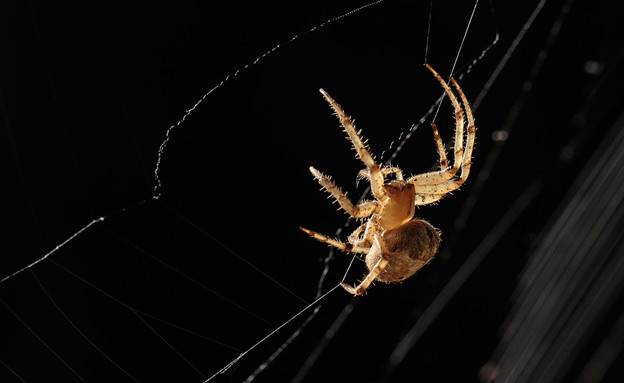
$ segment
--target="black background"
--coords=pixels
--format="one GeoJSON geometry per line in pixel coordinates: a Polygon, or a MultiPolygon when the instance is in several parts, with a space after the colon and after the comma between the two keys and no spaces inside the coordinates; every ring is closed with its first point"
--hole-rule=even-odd
{"type": "MultiPolygon", "coordinates": [[[[329,174],[355,200],[366,188],[355,180],[361,166],[317,89],[323,87],[353,116],[380,162],[387,160],[403,134],[422,117],[441,94],[440,86],[422,66],[425,59],[442,74],[449,75],[474,4],[448,1],[424,2],[390,0],[309,30],[366,3],[318,1],[262,4],[253,2],[154,2],[140,6],[111,2],[63,2],[6,1],[0,10],[1,28],[0,77],[2,199],[1,278],[42,257],[93,220],[105,216],[38,265],[0,284],[3,376],[33,381],[123,381],[131,379],[80,335],[67,318],[109,358],[139,381],[204,381],[313,301],[328,249],[298,230],[301,225],[332,236],[347,220],[327,199],[307,170],[310,164],[329,174]],[[153,200],[156,157],[166,133],[204,94],[227,78],[171,134],[160,163],[161,197],[153,200]]],[[[605,2],[577,0],[567,9],[562,1],[548,1],[475,111],[478,130],[471,177],[463,188],[435,205],[418,208],[417,213],[443,231],[443,247],[434,262],[402,285],[374,285],[364,298],[354,299],[338,288],[322,300],[323,308],[298,338],[261,374],[258,381],[291,381],[343,307],[354,302],[354,310],[307,375],[307,381],[473,381],[499,342],[500,328],[510,308],[516,278],[539,234],[578,172],[622,109],[622,10],[605,2]],[[454,273],[531,182],[539,184],[539,193],[502,237],[397,369],[385,370],[389,354],[454,273]],[[502,129],[509,130],[509,140],[496,144],[491,135],[502,129]],[[564,9],[568,11],[553,41],[549,37],[564,9]],[[586,69],[591,61],[603,68],[596,72],[586,69]]],[[[480,2],[455,69],[468,99],[475,100],[535,8],[538,2],[480,2]],[[478,59],[499,33],[497,43],[478,59]]],[[[428,171],[437,159],[427,120],[414,133],[393,162],[409,175],[428,171]]],[[[262,364],[302,322],[309,310],[252,350],[216,381],[242,381],[262,364]]],[[[352,256],[336,252],[322,290],[327,291],[341,280],[352,256]]],[[[436,121],[444,140],[453,136],[452,109],[445,100],[436,121]]],[[[356,261],[346,280],[354,284],[366,270],[356,261]]]]}

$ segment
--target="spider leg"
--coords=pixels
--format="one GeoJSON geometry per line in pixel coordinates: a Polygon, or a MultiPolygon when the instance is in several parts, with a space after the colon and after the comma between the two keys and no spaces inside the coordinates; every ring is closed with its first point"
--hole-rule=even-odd
{"type": "Polygon", "coordinates": [[[370,248],[366,248],[352,245],[353,244],[341,242],[314,231],[301,227],[300,228],[301,230],[308,234],[315,239],[319,241],[344,251],[363,254],[367,254],[370,248]]]}
{"type": "Polygon", "coordinates": [[[368,217],[378,210],[378,203],[375,201],[364,202],[358,205],[354,205],[349,199],[341,190],[341,189],[332,182],[329,176],[325,175],[317,170],[313,167],[309,167],[312,174],[325,190],[331,194],[343,209],[351,216],[355,218],[363,218],[368,217]]]}
{"type": "Polygon", "coordinates": [[[462,184],[466,181],[470,168],[471,163],[469,160],[465,163],[462,163],[461,169],[462,169],[461,173],[459,177],[450,179],[439,184],[433,185],[415,185],[415,192],[422,195],[435,195],[439,196],[438,200],[442,198],[444,194],[451,192],[460,188],[462,184]]]}
{"type": "Polygon", "coordinates": [[[354,246],[359,247],[369,248],[373,242],[376,234],[384,229],[380,230],[381,226],[378,216],[372,216],[366,223],[359,226],[348,238],[349,243],[353,244],[354,246]],[[364,227],[364,232],[362,236],[359,236],[364,227]]]}
{"type": "Polygon", "coordinates": [[[352,121],[345,113],[336,101],[326,92],[322,89],[319,90],[330,105],[334,111],[348,137],[352,143],[357,155],[367,168],[369,172],[372,193],[378,201],[385,202],[389,197],[383,187],[384,183],[384,177],[379,165],[375,162],[373,157],[368,150],[362,140],[352,121]]]}
{"type": "MultiPolygon", "coordinates": [[[[417,185],[435,185],[446,181],[454,177],[458,169],[458,166],[453,166],[449,167],[448,162],[443,143],[440,136],[436,124],[431,124],[437,149],[439,156],[440,170],[426,173],[410,177],[407,182],[417,185]]],[[[455,158],[461,157],[463,149],[461,144],[455,146],[455,158]]],[[[457,129],[455,140],[457,142],[458,138],[457,129]]]]}
{"type": "MultiPolygon", "coordinates": [[[[447,84],[442,78],[430,65],[426,64],[427,67],[442,86],[450,101],[454,108],[455,118],[455,125],[454,154],[454,161],[453,168],[457,171],[462,163],[463,161],[464,150],[463,146],[464,130],[464,113],[460,104],[457,98],[447,84]]],[[[452,82],[458,87],[457,83],[452,78],[452,82]]]]}
{"type": "Polygon", "coordinates": [[[418,193],[415,197],[415,205],[419,206],[422,205],[426,205],[434,203],[442,199],[447,193],[443,194],[434,194],[418,193]]]}
{"type": "Polygon", "coordinates": [[[366,222],[362,224],[349,235],[349,243],[352,243],[357,240],[362,232],[362,230],[364,230],[368,224],[368,222],[366,222]]]}
{"type": "Polygon", "coordinates": [[[459,94],[463,104],[466,114],[468,122],[468,129],[466,140],[466,149],[462,161],[462,168],[460,178],[462,180],[462,184],[466,180],[469,174],[476,133],[476,128],[475,124],[474,117],[471,110],[470,105],[463,91],[454,78],[450,78],[453,84],[459,94]]]}
{"type": "Polygon", "coordinates": [[[367,227],[368,223],[368,222],[361,224],[358,228],[349,235],[348,239],[349,243],[353,244],[357,242],[359,239],[361,232],[367,227]]]}
{"type": "Polygon", "coordinates": [[[415,186],[426,185],[435,185],[446,181],[454,177],[458,169],[452,166],[446,168],[441,170],[429,172],[413,176],[406,181],[415,185],[415,186]]]}
{"type": "Polygon", "coordinates": [[[455,146],[454,163],[452,167],[438,172],[433,172],[411,177],[408,182],[414,184],[416,193],[435,195],[439,195],[439,198],[431,197],[425,198],[438,200],[442,198],[444,194],[457,189],[464,183],[468,176],[470,169],[472,152],[474,147],[475,136],[476,130],[473,116],[467,98],[458,84],[452,77],[451,81],[456,89],[462,101],[468,123],[466,138],[466,149],[463,148],[464,130],[464,114],[457,98],[449,87],[439,75],[428,64],[427,67],[434,75],[445,91],[454,107],[456,120],[455,139],[455,146]],[[455,178],[455,174],[461,168],[460,176],[455,178]]]}
{"type": "Polygon", "coordinates": [[[376,232],[375,237],[375,242],[379,245],[382,255],[379,260],[374,266],[366,277],[356,286],[351,286],[341,282],[341,286],[350,293],[354,295],[363,295],[364,293],[381,272],[386,268],[389,262],[390,256],[384,241],[380,234],[376,232]]]}
{"type": "Polygon", "coordinates": [[[448,161],[443,143],[440,136],[436,125],[432,123],[431,125],[437,149],[440,159],[440,170],[445,170],[448,166],[448,161]]]}
{"type": "MultiPolygon", "coordinates": [[[[383,167],[385,168],[381,168],[381,172],[384,177],[390,174],[395,174],[396,179],[399,180],[403,180],[403,177],[402,170],[396,167],[383,167]]],[[[364,169],[359,172],[359,176],[366,179],[370,181],[370,174],[368,170],[369,169],[364,169]]]]}
{"type": "Polygon", "coordinates": [[[450,101],[454,108],[455,118],[454,157],[454,161],[452,166],[448,167],[448,161],[444,152],[443,145],[436,126],[432,124],[438,152],[440,156],[440,170],[415,176],[409,178],[408,182],[414,184],[417,188],[416,192],[435,192],[435,189],[428,188],[418,189],[418,185],[434,185],[439,184],[453,178],[462,165],[465,155],[463,143],[464,135],[464,114],[461,105],[451,89],[436,71],[432,67],[427,64],[426,66],[442,86],[450,101]]]}

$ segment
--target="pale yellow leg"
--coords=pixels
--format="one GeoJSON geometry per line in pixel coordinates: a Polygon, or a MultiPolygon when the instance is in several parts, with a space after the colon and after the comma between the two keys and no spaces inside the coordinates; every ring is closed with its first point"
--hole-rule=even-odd
{"type": "Polygon", "coordinates": [[[301,227],[300,229],[315,239],[344,251],[358,253],[363,254],[367,254],[370,249],[363,247],[355,246],[349,243],[345,243],[328,237],[324,235],[314,231],[301,227]]]}
{"type": "Polygon", "coordinates": [[[378,210],[378,203],[375,201],[368,201],[356,206],[350,201],[346,195],[342,192],[340,188],[333,183],[330,178],[312,167],[310,167],[310,171],[317,180],[336,200],[342,208],[344,210],[351,216],[355,218],[367,218],[378,210]]]}
{"type": "MultiPolygon", "coordinates": [[[[397,180],[403,180],[403,177],[402,170],[396,167],[385,167],[380,169],[384,177],[390,174],[395,174],[396,181],[397,180]]],[[[370,176],[368,170],[369,169],[364,169],[359,172],[359,176],[366,179],[370,181],[370,176]]]]}
{"type": "Polygon", "coordinates": [[[376,243],[378,244],[382,252],[382,256],[369,273],[357,286],[351,286],[341,282],[341,286],[351,294],[361,296],[368,289],[371,284],[383,270],[387,267],[389,260],[389,254],[380,233],[376,233],[375,238],[376,243]]]}
{"type": "Polygon", "coordinates": [[[383,187],[384,183],[384,176],[380,170],[380,166],[375,162],[373,157],[364,144],[359,134],[350,118],[345,113],[336,101],[326,92],[322,89],[319,90],[330,105],[334,111],[358,155],[367,168],[370,174],[371,190],[372,193],[379,202],[384,202],[389,198],[383,187]]]}
{"type": "Polygon", "coordinates": [[[355,246],[360,247],[369,248],[372,244],[375,238],[376,233],[380,232],[381,228],[381,225],[377,216],[372,216],[367,222],[356,229],[348,238],[349,242],[355,246]],[[359,234],[363,225],[365,228],[363,235],[359,238],[359,234]]]}
{"type": "MultiPolygon", "coordinates": [[[[411,177],[408,182],[414,184],[416,193],[434,195],[434,197],[428,197],[425,199],[436,199],[435,195],[439,195],[439,200],[444,194],[457,189],[464,183],[468,176],[470,169],[472,152],[474,147],[475,135],[476,131],[474,119],[467,99],[461,88],[452,77],[451,80],[461,99],[462,103],[461,106],[457,98],[443,79],[427,64],[427,68],[432,72],[447,94],[455,110],[456,123],[454,164],[450,168],[436,172],[427,173],[411,177]],[[461,108],[462,104],[465,109],[465,114],[468,122],[465,151],[463,146],[465,121],[464,120],[464,113],[461,108]],[[460,169],[460,177],[453,178],[460,169]]],[[[440,143],[438,143],[438,152],[440,152],[440,143]]]]}

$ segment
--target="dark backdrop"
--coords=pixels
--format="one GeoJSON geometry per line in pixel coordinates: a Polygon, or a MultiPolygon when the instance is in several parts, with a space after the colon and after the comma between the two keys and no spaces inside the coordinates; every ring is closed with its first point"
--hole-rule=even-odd
{"type": "MultiPolygon", "coordinates": [[[[310,31],[314,27],[364,4],[360,2],[155,2],[143,5],[109,2],[67,2],[5,1],[1,7],[0,82],[2,195],[1,278],[46,255],[87,224],[104,216],[39,264],[0,284],[3,376],[28,381],[126,381],[204,381],[314,300],[328,250],[298,230],[301,225],[332,236],[346,221],[346,215],[335,210],[308,172],[310,164],[329,174],[355,200],[366,188],[355,180],[361,166],[317,89],[324,88],[354,117],[378,159],[386,161],[406,132],[425,115],[442,91],[422,65],[425,59],[442,74],[449,75],[474,5],[448,1],[422,2],[389,0],[310,31]],[[167,128],[177,123],[206,93],[226,79],[222,86],[210,93],[178,127],[172,129],[159,168],[161,198],[154,200],[154,170],[167,128]]],[[[403,285],[374,285],[365,297],[355,300],[339,289],[322,299],[322,308],[297,339],[259,376],[260,381],[290,381],[320,343],[327,329],[345,306],[354,309],[308,373],[306,381],[474,381],[496,348],[514,300],[518,276],[576,176],[622,111],[622,10],[600,1],[548,1],[508,60],[505,56],[538,2],[480,2],[455,69],[469,100],[476,100],[500,63],[506,64],[475,110],[478,130],[471,176],[465,186],[435,205],[419,208],[416,213],[442,230],[443,244],[436,260],[403,285]],[[530,184],[535,194],[485,252],[483,259],[398,367],[386,367],[390,353],[482,241],[493,232],[530,184]]],[[[392,162],[409,174],[427,172],[436,162],[436,153],[427,120],[417,129],[392,162]]],[[[262,364],[309,315],[309,310],[247,354],[216,381],[242,381],[262,364]]],[[[570,359],[579,368],[563,371],[570,380],[578,375],[622,309],[615,303],[599,318],[586,352],[570,359]]],[[[335,253],[322,292],[339,283],[352,257],[335,253]]],[[[452,111],[445,99],[436,122],[445,141],[453,135],[452,111]]],[[[354,284],[366,270],[356,261],[346,280],[354,284]]],[[[340,235],[344,240],[353,224],[340,235]]]]}

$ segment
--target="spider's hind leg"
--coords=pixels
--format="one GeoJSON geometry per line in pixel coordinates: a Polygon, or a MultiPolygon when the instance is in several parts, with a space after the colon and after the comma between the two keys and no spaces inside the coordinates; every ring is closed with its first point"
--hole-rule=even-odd
{"type": "Polygon", "coordinates": [[[375,236],[375,247],[377,247],[381,253],[381,256],[374,266],[370,270],[369,274],[356,286],[351,286],[341,282],[341,286],[350,293],[354,295],[363,295],[364,293],[376,278],[385,270],[388,265],[390,257],[390,253],[389,253],[382,236],[378,232],[375,236]]]}
{"type": "Polygon", "coordinates": [[[375,239],[376,234],[383,231],[381,224],[377,216],[372,216],[369,220],[358,227],[353,233],[349,235],[348,240],[351,244],[358,247],[369,248],[371,247],[375,239]]]}

